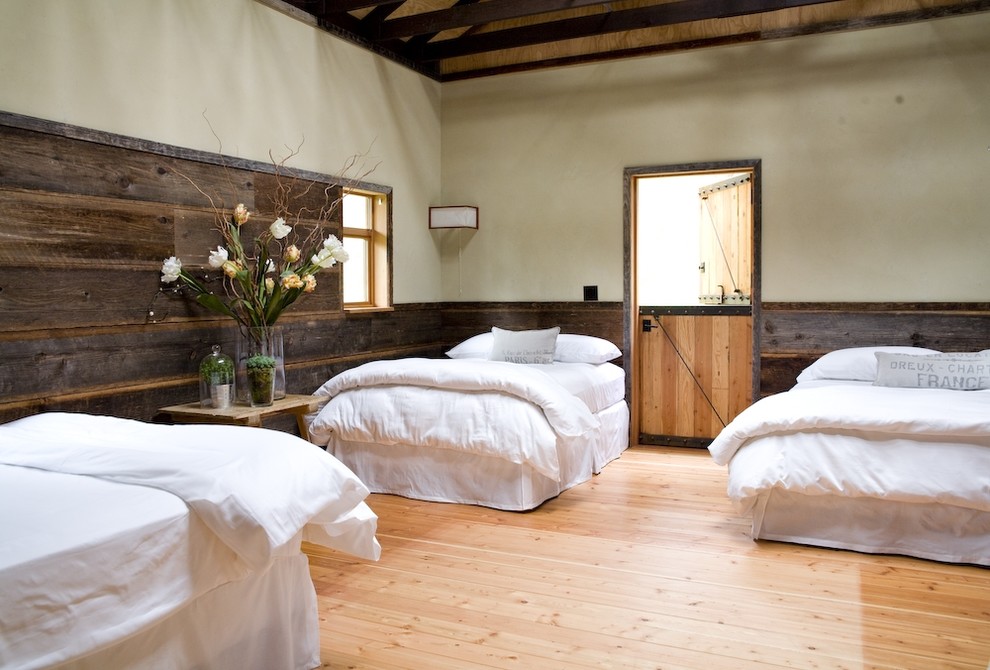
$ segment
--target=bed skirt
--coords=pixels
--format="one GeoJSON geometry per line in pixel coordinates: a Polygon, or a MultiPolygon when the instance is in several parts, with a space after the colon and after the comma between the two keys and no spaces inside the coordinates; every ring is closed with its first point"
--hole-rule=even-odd
{"type": "Polygon", "coordinates": [[[752,538],[828,547],[877,554],[899,554],[937,561],[990,566],[990,513],[941,503],[910,503],[866,497],[811,496],[775,488],[760,495],[753,505],[752,538]]]}
{"type": "Polygon", "coordinates": [[[558,440],[558,456],[561,473],[559,481],[544,476],[528,465],[512,463],[501,458],[445,449],[430,449],[404,444],[390,445],[330,439],[326,450],[349,467],[372,492],[392,494],[428,501],[472,504],[512,511],[530,510],[569,488],[588,480],[629,446],[629,412],[626,403],[622,401],[598,413],[602,427],[599,439],[558,440]]]}
{"type": "Polygon", "coordinates": [[[308,670],[320,666],[320,642],[317,603],[306,554],[278,557],[266,571],[252,574],[243,580],[226,583],[206,593],[155,625],[111,646],[70,662],[55,666],[56,670],[182,670],[219,668],[308,670]]]}

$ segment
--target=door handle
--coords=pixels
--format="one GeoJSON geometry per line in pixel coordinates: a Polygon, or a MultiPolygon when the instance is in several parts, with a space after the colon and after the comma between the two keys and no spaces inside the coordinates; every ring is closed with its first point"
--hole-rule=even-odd
{"type": "Polygon", "coordinates": [[[652,331],[653,327],[652,319],[642,319],[642,331],[647,333],[652,331]]]}

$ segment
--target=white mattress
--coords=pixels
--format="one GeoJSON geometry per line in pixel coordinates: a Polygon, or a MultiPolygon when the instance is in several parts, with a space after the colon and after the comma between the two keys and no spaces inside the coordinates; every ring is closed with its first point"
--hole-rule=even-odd
{"type": "Polygon", "coordinates": [[[759,401],[736,418],[709,447],[718,462],[729,464],[728,494],[742,512],[753,515],[753,537],[877,553],[895,553],[944,561],[990,565],[990,393],[983,391],[957,391],[876,387],[869,382],[805,382],[789,392],[759,401]]]}
{"type": "Polygon", "coordinates": [[[345,467],[314,446],[289,434],[255,428],[224,426],[168,426],[86,414],[48,413],[0,424],[0,668],[120,669],[230,667],[304,669],[319,665],[319,635],[315,593],[300,546],[304,539],[375,560],[381,548],[374,537],[376,517],[363,501],[368,489],[345,467]]]}
{"type": "Polygon", "coordinates": [[[596,414],[602,427],[594,436],[558,441],[557,454],[560,465],[560,479],[549,479],[525,464],[513,463],[502,458],[446,449],[432,449],[406,444],[381,444],[341,440],[331,436],[326,449],[345,464],[374,492],[394,494],[421,500],[479,505],[511,511],[528,510],[572,487],[588,480],[608,463],[621,455],[629,443],[629,410],[623,400],[596,414]]]}
{"type": "Polygon", "coordinates": [[[89,477],[0,465],[0,525],[5,531],[0,547],[0,602],[4,603],[0,633],[0,668],[43,668],[90,652],[138,632],[177,611],[188,602],[222,584],[246,578],[249,569],[192,514],[184,502],[172,494],[148,487],[113,483],[89,477]]]}
{"type": "Polygon", "coordinates": [[[611,363],[604,363],[596,365],[581,363],[567,363],[555,362],[548,365],[531,365],[550,376],[571,393],[583,401],[592,413],[597,413],[625,399],[625,378],[623,368],[611,363]]]}

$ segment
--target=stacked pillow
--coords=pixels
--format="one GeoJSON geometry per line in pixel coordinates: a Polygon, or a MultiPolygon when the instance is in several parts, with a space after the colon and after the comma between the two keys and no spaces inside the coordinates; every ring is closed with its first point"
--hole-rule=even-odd
{"type": "Polygon", "coordinates": [[[456,359],[474,358],[522,363],[548,364],[555,361],[560,362],[601,364],[615,359],[622,355],[617,346],[607,340],[591,336],[561,333],[559,327],[544,329],[516,331],[493,327],[491,332],[479,334],[462,342],[446,353],[448,357],[456,359]]]}
{"type": "Polygon", "coordinates": [[[990,350],[970,353],[944,353],[920,347],[898,346],[843,348],[826,354],[802,371],[797,378],[798,382],[822,380],[867,381],[879,386],[906,388],[937,388],[955,390],[977,390],[990,389],[990,350]]]}

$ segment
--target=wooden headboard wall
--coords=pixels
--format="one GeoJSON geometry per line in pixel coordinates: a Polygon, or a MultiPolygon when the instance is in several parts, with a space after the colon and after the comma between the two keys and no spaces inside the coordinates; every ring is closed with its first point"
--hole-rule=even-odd
{"type": "MultiPolygon", "coordinates": [[[[200,193],[170,170],[176,167],[203,185],[233,183],[238,200],[250,206],[263,201],[273,186],[272,165],[236,159],[0,112],[0,423],[42,411],[80,411],[151,420],[159,407],[198,399],[197,364],[218,342],[231,354],[236,333],[232,320],[217,316],[182,297],[160,291],[161,259],[214,244],[203,232],[213,230],[212,214],[200,193]]],[[[339,270],[322,274],[319,289],[287,310],[279,322],[285,330],[288,391],[310,393],[333,374],[365,361],[403,356],[441,356],[444,348],[497,324],[516,329],[559,325],[566,331],[597,335],[621,342],[621,304],[611,303],[438,303],[402,304],[389,311],[345,313],[340,303],[339,270]]],[[[292,417],[273,427],[295,430],[292,417]]],[[[306,172],[308,180],[323,177],[306,172]]]]}
{"type": "MultiPolygon", "coordinates": [[[[46,410],[83,411],[150,420],[161,406],[198,399],[197,364],[218,342],[231,354],[236,333],[233,320],[217,316],[179,295],[160,291],[160,261],[180,250],[212,248],[213,215],[202,195],[171,170],[176,167],[202,185],[231,184],[237,199],[252,208],[273,189],[272,165],[232,159],[11,114],[0,114],[0,422],[46,410]]],[[[404,305],[388,312],[345,315],[341,308],[339,268],[321,275],[320,289],[287,310],[280,322],[286,330],[287,382],[290,392],[311,392],[336,371],[370,359],[402,355],[439,355],[440,312],[437,305],[404,305]]]]}
{"type": "Polygon", "coordinates": [[[824,353],[846,347],[886,345],[920,346],[947,352],[976,351],[990,348],[990,303],[763,303],[759,328],[761,340],[761,393],[765,395],[786,390],[791,387],[800,371],[824,353]]]}
{"type": "MultiPolygon", "coordinates": [[[[218,156],[121,136],[0,112],[0,422],[47,410],[82,411],[151,420],[159,407],[198,398],[197,364],[215,342],[232,351],[235,332],[231,320],[217,317],[183,298],[160,292],[160,262],[178,247],[200,247],[201,231],[212,228],[212,217],[198,193],[168,169],[177,166],[203,184],[226,182],[228,176],[218,156]]],[[[402,304],[387,312],[343,313],[338,289],[310,295],[284,313],[289,391],[310,392],[334,373],[368,360],[414,355],[441,356],[444,348],[495,325],[515,329],[561,326],[564,331],[601,336],[623,346],[623,304],[614,302],[491,302],[402,304]]],[[[990,348],[990,304],[764,303],[758,327],[761,339],[761,390],[763,395],[788,389],[801,369],[823,353],[836,348],[877,344],[915,344],[952,352],[990,348]]],[[[228,159],[240,198],[250,205],[272,185],[271,165],[228,159]]],[[[321,289],[332,285],[330,274],[321,280],[321,289]]]]}

